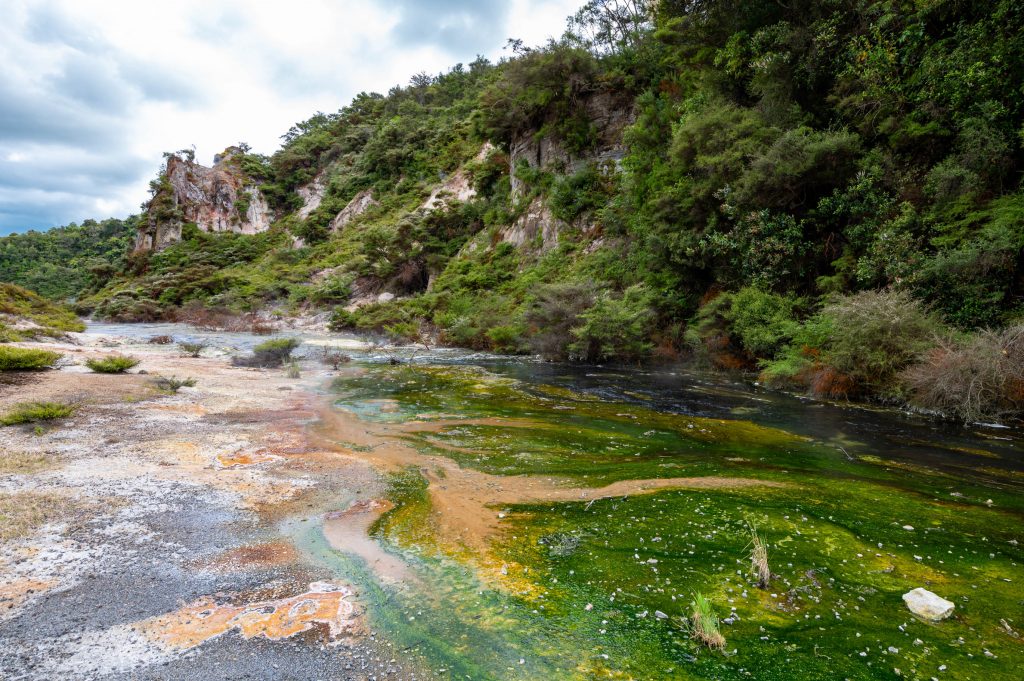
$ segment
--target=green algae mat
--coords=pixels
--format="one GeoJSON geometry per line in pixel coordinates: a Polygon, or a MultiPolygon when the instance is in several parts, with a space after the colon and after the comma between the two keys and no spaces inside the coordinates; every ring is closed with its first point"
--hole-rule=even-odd
{"type": "Polygon", "coordinates": [[[529,380],[473,366],[370,366],[338,379],[332,387],[338,409],[354,415],[369,427],[382,426],[424,461],[390,477],[392,508],[371,530],[384,547],[407,560],[417,579],[406,586],[382,586],[367,566],[326,548],[315,530],[306,533],[305,545],[362,585],[371,619],[388,637],[424,655],[431,667],[453,678],[492,679],[1019,679],[1024,668],[1024,557],[1020,546],[1024,483],[1013,430],[989,438],[964,431],[929,441],[891,414],[867,414],[834,439],[801,425],[821,421],[821,406],[785,398],[792,429],[756,416],[764,410],[754,405],[701,416],[666,411],[639,400],[609,398],[544,380],[529,380]],[[481,542],[451,539],[443,522],[447,494],[463,494],[462,505],[472,501],[455,478],[463,475],[486,490],[478,497],[489,535],[481,542]],[[921,586],[954,603],[953,615],[939,623],[921,620],[904,605],[902,594],[921,586]],[[698,592],[710,600],[726,645],[711,649],[695,637],[691,604],[698,592]],[[609,485],[668,479],[722,479],[722,484],[598,494],[609,485]],[[762,587],[750,564],[754,530],[765,541],[772,579],[762,587]],[[517,502],[514,489],[532,490],[572,490],[572,494],[530,493],[517,502]],[[910,441],[925,457],[902,456],[898,442],[910,441]]]}

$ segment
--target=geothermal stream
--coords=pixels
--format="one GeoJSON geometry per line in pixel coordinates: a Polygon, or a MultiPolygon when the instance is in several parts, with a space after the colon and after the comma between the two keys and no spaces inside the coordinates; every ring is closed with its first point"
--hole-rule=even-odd
{"type": "Polygon", "coordinates": [[[87,678],[460,679],[1011,678],[1024,662],[1021,529],[1024,510],[1024,460],[1019,429],[984,425],[954,428],[896,412],[816,402],[760,390],[725,378],[672,370],[581,368],[447,350],[373,349],[355,339],[302,333],[300,372],[232,367],[229,359],[266,339],[249,335],[205,333],[179,325],[96,325],[70,343],[51,344],[67,357],[61,369],[0,384],[0,409],[27,400],[68,400],[81,405],[75,417],[43,429],[0,428],[0,448],[43,462],[27,470],[0,470],[0,502],[41,508],[38,529],[4,541],[0,559],[0,677],[14,679],[87,678]],[[694,636],[691,604],[698,592],[711,601],[725,645],[711,649],[694,636]],[[110,377],[86,372],[82,359],[114,352],[140,357],[143,373],[110,377]],[[902,598],[919,587],[953,602],[953,612],[939,621],[916,616],[902,598]],[[210,344],[197,360],[146,339],[159,334],[210,344]],[[168,395],[153,388],[154,375],[196,378],[196,386],[168,395]],[[753,572],[752,545],[765,545],[770,574],[764,582],[753,572]],[[317,360],[326,345],[353,357],[336,369],[317,360]]]}

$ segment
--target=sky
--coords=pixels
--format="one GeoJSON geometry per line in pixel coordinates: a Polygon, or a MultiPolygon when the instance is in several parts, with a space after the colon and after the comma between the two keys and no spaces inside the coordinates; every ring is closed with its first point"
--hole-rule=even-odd
{"type": "Polygon", "coordinates": [[[406,85],[414,72],[440,73],[481,54],[497,61],[509,37],[537,45],[562,32],[566,19],[584,0],[178,0],[158,3],[135,0],[0,0],[0,229],[0,235],[138,212],[166,151],[195,147],[198,161],[205,164],[228,145],[246,141],[258,153],[272,153],[289,127],[319,111],[336,112],[361,91],[385,92],[394,85],[406,85]]]}

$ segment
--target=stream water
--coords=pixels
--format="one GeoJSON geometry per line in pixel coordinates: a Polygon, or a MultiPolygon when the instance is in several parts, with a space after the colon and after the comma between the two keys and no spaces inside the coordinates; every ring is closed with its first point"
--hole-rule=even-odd
{"type": "MultiPolygon", "coordinates": [[[[766,391],[728,378],[684,371],[575,367],[451,351],[420,352],[405,364],[391,365],[385,353],[360,350],[347,338],[354,360],[325,390],[340,425],[325,422],[324,431],[340,447],[387,465],[389,509],[368,530],[381,547],[407,565],[411,578],[395,583],[374,572],[361,557],[329,545],[321,527],[294,521],[283,526],[307,555],[360,586],[373,627],[454,678],[491,679],[873,679],[878,678],[1019,679],[1024,668],[1024,531],[1024,432],[994,425],[956,427],[889,410],[817,402],[766,391]],[[706,595],[721,621],[724,649],[712,649],[694,640],[689,619],[695,593],[706,595]],[[906,608],[901,595],[920,586],[955,603],[954,615],[938,624],[918,619],[906,608]],[[762,589],[750,567],[754,531],[766,543],[772,579],[762,589]]],[[[181,326],[95,326],[89,331],[141,337],[167,332],[244,350],[260,340],[237,334],[208,336],[181,326]]]]}

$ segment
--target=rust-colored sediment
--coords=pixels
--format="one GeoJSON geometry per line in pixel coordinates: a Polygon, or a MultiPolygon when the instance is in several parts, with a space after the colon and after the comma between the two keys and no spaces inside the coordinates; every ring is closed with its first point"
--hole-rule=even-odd
{"type": "Polygon", "coordinates": [[[283,540],[239,547],[228,551],[218,556],[211,561],[202,566],[207,569],[225,572],[263,568],[294,563],[298,558],[298,553],[290,542],[283,540]]]}
{"type": "Polygon", "coordinates": [[[344,510],[327,514],[323,522],[323,534],[333,548],[359,556],[375,574],[385,582],[398,583],[414,579],[406,563],[398,557],[384,550],[381,545],[368,534],[371,526],[379,517],[394,507],[390,501],[378,500],[359,500],[344,510]]]}
{"type": "Polygon", "coordinates": [[[211,599],[200,600],[171,613],[140,622],[133,627],[164,648],[182,650],[193,648],[211,639],[231,631],[236,631],[245,638],[263,637],[273,640],[281,640],[323,626],[329,639],[333,640],[354,630],[356,618],[354,605],[347,599],[354,593],[344,585],[325,582],[310,583],[309,591],[295,596],[240,605],[217,604],[211,599]]]}
{"type": "Polygon", "coordinates": [[[34,595],[48,591],[57,585],[57,581],[28,579],[17,579],[8,583],[0,584],[0,621],[19,609],[22,604],[34,595]]]}
{"type": "Polygon", "coordinates": [[[250,466],[277,461],[282,457],[265,452],[258,451],[256,452],[240,452],[222,453],[217,456],[217,462],[220,467],[225,468],[241,467],[250,466]]]}

